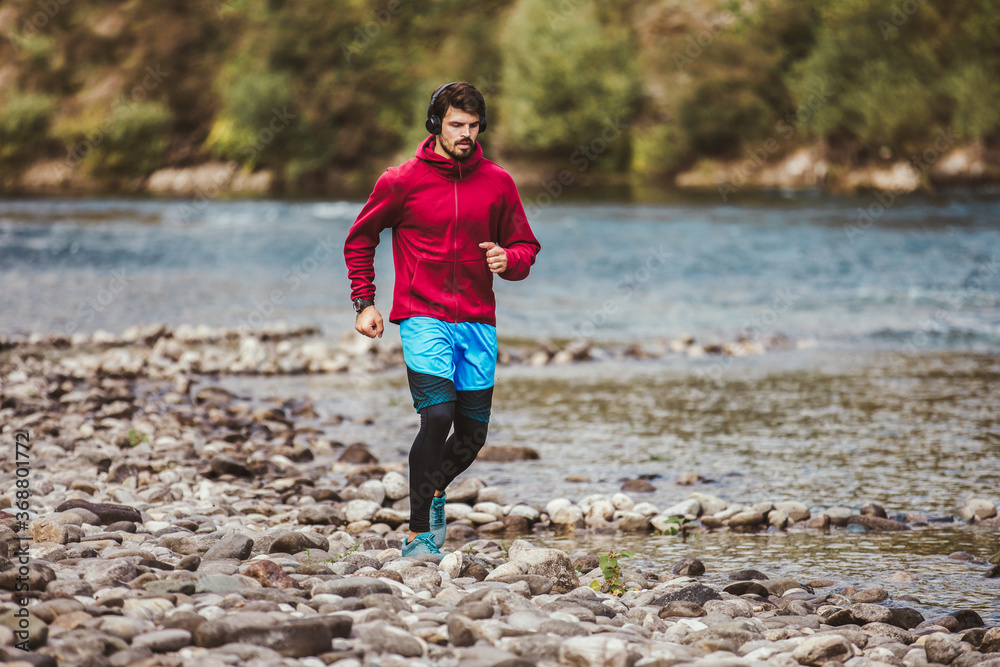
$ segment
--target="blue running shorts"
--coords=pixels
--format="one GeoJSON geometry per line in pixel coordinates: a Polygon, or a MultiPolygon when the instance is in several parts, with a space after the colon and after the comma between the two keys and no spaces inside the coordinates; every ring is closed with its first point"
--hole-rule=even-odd
{"type": "Polygon", "coordinates": [[[451,323],[424,316],[405,318],[400,323],[400,333],[406,366],[415,373],[430,376],[423,384],[438,385],[425,396],[423,391],[414,392],[414,402],[417,410],[430,405],[455,399],[455,395],[445,396],[450,391],[470,392],[490,389],[494,386],[497,355],[496,328],[488,324],[472,322],[451,323]],[[433,378],[450,379],[451,383],[435,383],[433,378]]]}

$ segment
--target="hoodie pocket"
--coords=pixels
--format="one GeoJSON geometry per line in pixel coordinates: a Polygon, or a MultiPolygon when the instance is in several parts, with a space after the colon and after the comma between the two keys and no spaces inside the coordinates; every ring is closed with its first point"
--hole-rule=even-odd
{"type": "Polygon", "coordinates": [[[426,314],[441,319],[447,319],[454,314],[456,272],[454,263],[419,259],[415,268],[410,284],[411,311],[415,314],[426,314]]]}
{"type": "Polygon", "coordinates": [[[491,315],[495,310],[495,297],[492,287],[493,275],[489,270],[484,259],[480,258],[475,260],[459,262],[456,289],[461,311],[467,319],[478,319],[486,315],[491,315]]]}

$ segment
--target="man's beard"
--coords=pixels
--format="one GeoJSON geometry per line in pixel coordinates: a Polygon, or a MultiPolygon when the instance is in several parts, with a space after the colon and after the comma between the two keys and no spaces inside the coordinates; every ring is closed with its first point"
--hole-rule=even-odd
{"type": "Polygon", "coordinates": [[[450,149],[443,141],[441,143],[443,150],[452,158],[456,160],[461,161],[469,157],[473,154],[476,142],[470,139],[467,144],[464,144],[460,141],[452,145],[450,149]],[[461,151],[464,147],[467,151],[461,151]]]}

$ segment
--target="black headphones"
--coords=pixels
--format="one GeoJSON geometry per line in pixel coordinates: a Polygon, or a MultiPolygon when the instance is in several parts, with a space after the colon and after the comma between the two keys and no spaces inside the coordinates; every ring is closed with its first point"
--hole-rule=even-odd
{"type": "MultiPolygon", "coordinates": [[[[442,120],[434,114],[433,107],[437,97],[446,88],[461,82],[452,82],[444,85],[437,89],[433,95],[428,106],[427,117],[425,125],[428,132],[434,135],[439,135],[442,130],[442,120]]],[[[479,134],[485,132],[487,127],[487,120],[485,116],[480,116],[479,123],[479,134]]]]}

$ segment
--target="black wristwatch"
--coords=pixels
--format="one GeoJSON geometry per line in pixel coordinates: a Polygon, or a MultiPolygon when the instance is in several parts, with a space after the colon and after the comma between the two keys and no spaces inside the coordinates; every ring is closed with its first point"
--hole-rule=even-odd
{"type": "Polygon", "coordinates": [[[374,298],[365,299],[359,297],[352,301],[355,311],[359,314],[366,308],[374,305],[374,298]]]}

